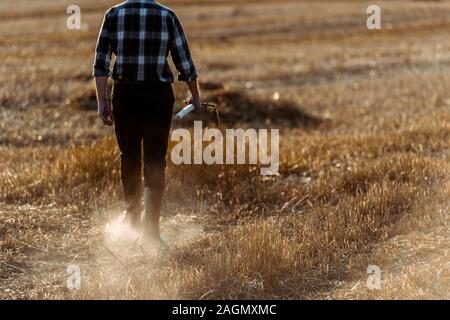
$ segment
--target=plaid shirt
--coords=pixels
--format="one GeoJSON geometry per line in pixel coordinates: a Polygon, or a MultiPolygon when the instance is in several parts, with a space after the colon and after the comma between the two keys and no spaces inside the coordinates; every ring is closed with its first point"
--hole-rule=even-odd
{"type": "Polygon", "coordinates": [[[93,75],[95,77],[110,76],[110,65],[112,53],[116,58],[112,76],[115,80],[138,81],[151,81],[174,82],[174,76],[167,59],[169,51],[176,68],[180,73],[178,80],[183,81],[189,81],[198,78],[183,29],[175,13],[170,9],[152,0],[129,0],[112,8],[106,12],[98,40],[93,75]]]}

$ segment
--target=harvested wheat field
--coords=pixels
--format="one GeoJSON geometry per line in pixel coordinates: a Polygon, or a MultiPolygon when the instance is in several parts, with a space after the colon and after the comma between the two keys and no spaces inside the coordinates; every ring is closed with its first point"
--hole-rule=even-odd
{"type": "MultiPolygon", "coordinates": [[[[104,12],[118,2],[109,0],[78,0],[82,15],[82,30],[68,30],[66,8],[73,2],[64,0],[20,0],[0,2],[0,299],[450,299],[450,175],[450,2],[378,1],[382,11],[382,30],[367,30],[366,1],[210,0],[169,0],[161,2],[175,9],[186,31],[199,74],[204,100],[218,103],[223,128],[280,128],[280,175],[263,177],[255,165],[176,165],[168,161],[167,191],[163,208],[162,233],[170,244],[170,250],[155,256],[133,246],[119,217],[123,209],[118,150],[112,128],[102,126],[97,115],[94,86],[91,74],[97,36],[104,12]],[[81,289],[72,291],[67,287],[67,268],[76,265],[81,271],[81,289]],[[377,288],[367,286],[368,266],[379,266],[382,284],[377,288]]],[[[178,111],[187,92],[182,83],[175,83],[178,111]]],[[[173,123],[173,127],[192,128],[195,115],[190,115],[186,121],[173,123]]]]}

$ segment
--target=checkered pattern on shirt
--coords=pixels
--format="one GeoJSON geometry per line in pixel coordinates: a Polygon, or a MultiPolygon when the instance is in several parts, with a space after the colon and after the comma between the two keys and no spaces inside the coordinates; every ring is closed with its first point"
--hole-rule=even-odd
{"type": "Polygon", "coordinates": [[[170,52],[174,64],[180,74],[177,80],[184,81],[189,81],[198,77],[194,66],[185,34],[177,16],[172,10],[151,0],[129,0],[108,10],[105,16],[98,40],[96,51],[96,57],[93,72],[94,77],[110,76],[110,66],[112,54],[116,57],[112,74],[112,78],[133,81],[151,81],[174,82],[174,76],[167,59],[170,52]]]}

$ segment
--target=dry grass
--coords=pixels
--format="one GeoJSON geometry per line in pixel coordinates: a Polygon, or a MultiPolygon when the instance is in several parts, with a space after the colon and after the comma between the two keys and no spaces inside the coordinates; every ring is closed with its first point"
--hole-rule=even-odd
{"type": "MultiPolygon", "coordinates": [[[[99,299],[219,298],[358,299],[449,298],[448,245],[450,106],[449,84],[450,44],[446,32],[449,3],[383,2],[383,20],[393,27],[380,32],[367,32],[364,17],[366,3],[362,1],[325,2],[291,1],[168,1],[184,21],[202,77],[203,94],[221,107],[223,126],[281,128],[281,175],[270,179],[259,177],[257,168],[250,166],[168,166],[168,192],[164,208],[163,229],[173,248],[157,257],[139,248],[108,240],[104,226],[117,217],[120,207],[119,154],[110,129],[102,128],[96,119],[94,98],[89,74],[97,30],[103,12],[114,1],[79,1],[86,26],[81,32],[66,31],[64,11],[69,1],[25,0],[1,5],[0,74],[0,298],[99,299]],[[78,264],[82,271],[82,289],[76,292],[66,289],[66,269],[69,264],[78,264]],[[365,285],[369,263],[382,267],[382,289],[370,291],[365,285]],[[276,91],[281,99],[272,99],[276,91]]],[[[185,96],[185,89],[179,83],[175,86],[179,101],[185,96]]],[[[188,121],[173,126],[191,126],[188,121]]]]}

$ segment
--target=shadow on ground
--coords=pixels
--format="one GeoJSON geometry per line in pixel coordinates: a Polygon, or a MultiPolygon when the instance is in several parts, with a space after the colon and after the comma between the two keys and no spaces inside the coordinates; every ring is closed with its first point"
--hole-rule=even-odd
{"type": "MultiPolygon", "coordinates": [[[[218,112],[219,120],[221,125],[228,126],[251,124],[254,127],[265,127],[298,128],[315,128],[325,123],[326,120],[314,115],[308,113],[299,105],[290,101],[276,101],[267,99],[253,98],[241,90],[227,88],[219,84],[208,82],[202,84],[202,89],[204,93],[204,100],[216,104],[218,112]]],[[[87,111],[96,110],[97,106],[95,93],[93,89],[67,100],[67,105],[72,108],[78,110],[87,111]]],[[[210,125],[212,125],[218,122],[217,114],[210,109],[207,113],[200,109],[195,116],[189,115],[184,121],[177,121],[176,126],[188,127],[193,125],[193,120],[199,120],[210,125]]],[[[179,111],[179,107],[175,105],[174,112],[179,111]]]]}

